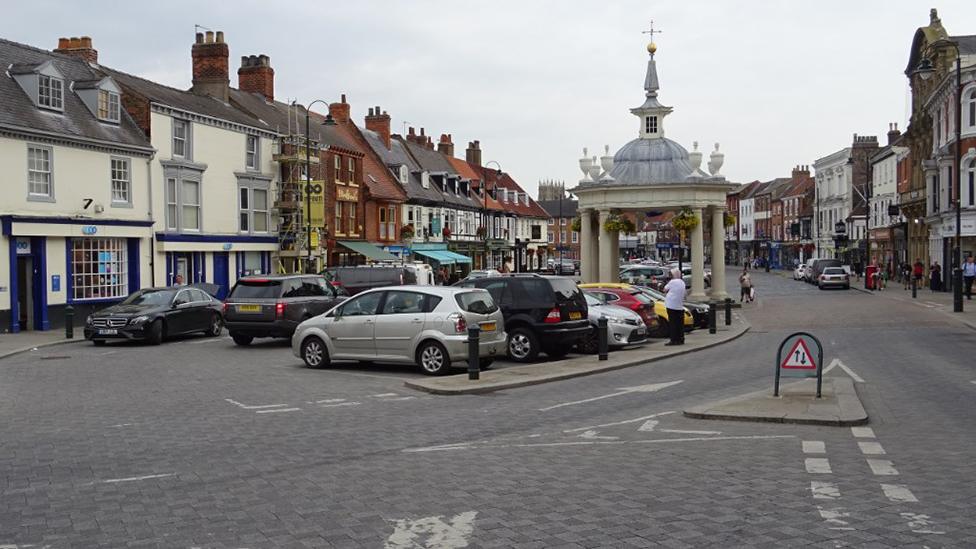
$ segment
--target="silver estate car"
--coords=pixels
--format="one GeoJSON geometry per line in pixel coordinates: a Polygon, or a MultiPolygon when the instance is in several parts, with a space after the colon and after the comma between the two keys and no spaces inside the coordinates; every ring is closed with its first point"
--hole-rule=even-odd
{"type": "Polygon", "coordinates": [[[850,275],[841,267],[826,267],[818,278],[817,283],[818,287],[822,290],[829,287],[839,287],[845,289],[850,289],[850,275]]]}
{"type": "Polygon", "coordinates": [[[598,339],[597,330],[599,319],[605,316],[608,320],[608,346],[610,350],[646,343],[648,335],[647,329],[640,315],[628,308],[604,303],[584,292],[588,308],[588,319],[592,329],[578,344],[579,351],[583,353],[594,354],[598,352],[598,339]]]}
{"type": "Polygon", "coordinates": [[[463,365],[468,359],[468,326],[480,326],[480,363],[482,368],[489,367],[496,356],[504,355],[507,341],[502,314],[487,290],[438,286],[395,286],[375,289],[360,293],[322,315],[306,320],[298,326],[292,339],[292,351],[311,368],[326,367],[333,361],[368,361],[386,363],[415,363],[428,375],[445,375],[453,364],[463,365]]]}

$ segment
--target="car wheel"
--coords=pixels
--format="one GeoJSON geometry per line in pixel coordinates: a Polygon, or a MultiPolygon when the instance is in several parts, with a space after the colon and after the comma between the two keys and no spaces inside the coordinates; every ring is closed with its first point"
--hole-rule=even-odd
{"type": "Polygon", "coordinates": [[[148,330],[147,340],[150,345],[160,345],[163,339],[163,322],[161,319],[157,319],[152,322],[148,330]]]}
{"type": "Polygon", "coordinates": [[[508,355],[514,361],[523,363],[535,361],[539,352],[539,346],[538,341],[534,333],[530,330],[526,328],[516,328],[509,334],[508,343],[508,355]]]}
{"type": "Polygon", "coordinates": [[[302,341],[301,352],[302,358],[308,368],[316,369],[329,365],[329,360],[328,351],[323,341],[318,336],[311,336],[302,341]]]}
{"type": "Polygon", "coordinates": [[[223,326],[221,318],[219,314],[213,314],[211,320],[208,330],[206,331],[206,335],[212,337],[219,337],[221,334],[223,326]]]}
{"type": "Polygon", "coordinates": [[[102,346],[106,344],[106,342],[105,340],[101,340],[95,339],[96,340],[92,340],[94,345],[97,346],[102,346]]]}
{"type": "Polygon", "coordinates": [[[422,344],[418,350],[416,358],[417,364],[426,375],[442,375],[446,373],[450,367],[450,360],[446,351],[442,345],[435,341],[429,341],[422,344]]]}
{"type": "Polygon", "coordinates": [[[598,335],[595,329],[593,329],[584,336],[577,345],[578,350],[582,353],[587,354],[596,354],[598,351],[598,335]]]}
{"type": "Polygon", "coordinates": [[[251,336],[236,334],[231,333],[231,336],[235,344],[241,346],[246,346],[250,345],[254,338],[251,336]]]}
{"type": "Polygon", "coordinates": [[[495,358],[480,358],[479,361],[479,366],[480,370],[487,370],[491,368],[494,362],[495,358]]]}
{"type": "Polygon", "coordinates": [[[845,285],[844,288],[845,290],[849,290],[850,289],[850,285],[845,285]]]}

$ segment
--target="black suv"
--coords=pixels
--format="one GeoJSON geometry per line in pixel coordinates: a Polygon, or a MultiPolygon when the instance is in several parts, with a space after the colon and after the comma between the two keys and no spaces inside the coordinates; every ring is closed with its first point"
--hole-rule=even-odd
{"type": "Polygon", "coordinates": [[[346,299],[320,275],[279,275],[275,276],[248,276],[237,281],[223,304],[224,323],[235,343],[239,345],[249,345],[255,337],[291,337],[299,323],[330,310],[333,306],[346,299]]]}
{"type": "Polygon", "coordinates": [[[508,357],[518,362],[532,362],[541,350],[554,359],[563,357],[589,333],[588,311],[584,295],[572,279],[555,276],[543,276],[532,274],[516,274],[461,281],[457,286],[487,289],[503,313],[508,340],[508,357]]]}

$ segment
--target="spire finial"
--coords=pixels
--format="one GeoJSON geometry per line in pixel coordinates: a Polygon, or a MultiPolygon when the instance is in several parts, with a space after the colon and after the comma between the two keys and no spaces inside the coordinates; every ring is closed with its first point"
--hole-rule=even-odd
{"type": "Polygon", "coordinates": [[[657,48],[654,42],[654,34],[659,34],[663,32],[659,30],[654,30],[654,21],[653,18],[650,22],[650,28],[646,31],[642,31],[642,34],[650,34],[650,41],[647,46],[648,52],[653,56],[657,48]]]}

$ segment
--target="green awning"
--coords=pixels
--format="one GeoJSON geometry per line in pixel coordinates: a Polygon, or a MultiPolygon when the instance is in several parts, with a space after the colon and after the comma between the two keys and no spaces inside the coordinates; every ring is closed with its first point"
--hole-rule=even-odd
{"type": "Polygon", "coordinates": [[[451,253],[443,250],[412,250],[413,253],[424,256],[437,262],[442,265],[447,265],[456,263],[456,259],[447,255],[451,253]]]}
{"type": "Polygon", "coordinates": [[[400,259],[394,255],[385,251],[378,247],[367,242],[357,241],[337,241],[342,246],[376,261],[400,261],[400,259]]]}
{"type": "Polygon", "coordinates": [[[457,263],[472,263],[472,259],[470,257],[451,251],[440,252],[445,254],[449,257],[453,258],[457,263]]]}

